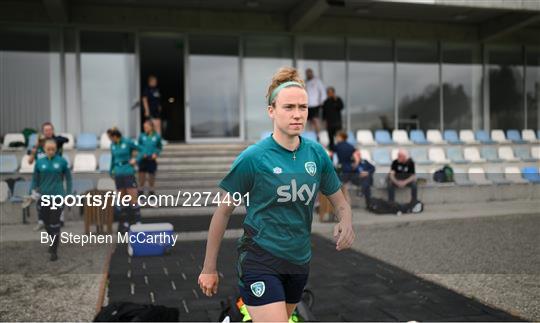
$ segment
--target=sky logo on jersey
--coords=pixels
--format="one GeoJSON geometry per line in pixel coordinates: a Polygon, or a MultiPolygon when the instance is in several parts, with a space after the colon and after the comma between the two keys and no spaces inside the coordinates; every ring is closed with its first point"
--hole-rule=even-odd
{"type": "Polygon", "coordinates": [[[265,284],[263,281],[259,281],[250,285],[251,290],[253,294],[257,297],[261,297],[264,294],[265,290],[265,284]]]}
{"type": "Polygon", "coordinates": [[[317,168],[315,163],[311,161],[305,163],[305,168],[308,174],[312,176],[314,176],[316,173],[317,168]]]}
{"type": "Polygon", "coordinates": [[[277,195],[280,197],[276,200],[279,202],[291,202],[289,201],[295,202],[298,200],[305,202],[305,205],[308,205],[311,201],[315,194],[316,188],[316,183],[313,183],[312,188],[308,184],[304,184],[298,188],[295,178],[291,180],[291,185],[282,185],[277,188],[277,195]]]}

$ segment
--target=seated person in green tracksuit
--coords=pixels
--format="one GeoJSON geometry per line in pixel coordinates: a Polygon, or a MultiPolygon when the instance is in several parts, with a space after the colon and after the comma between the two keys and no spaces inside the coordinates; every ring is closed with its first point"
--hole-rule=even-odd
{"type": "Polygon", "coordinates": [[[34,168],[30,192],[35,191],[43,196],[38,203],[38,210],[40,217],[44,222],[46,230],[54,244],[49,249],[51,262],[57,260],[57,252],[61,225],[60,218],[62,212],[63,206],[52,209],[50,204],[44,203],[43,195],[58,195],[65,196],[72,193],[72,180],[71,173],[66,160],[57,154],[57,147],[56,142],[52,139],[47,139],[44,144],[44,149],[46,153],[46,157],[37,159],[34,168]],[[64,179],[66,183],[66,188],[64,188],[64,179]]]}
{"type": "Polygon", "coordinates": [[[272,135],[249,147],[238,156],[228,173],[219,185],[224,195],[213,216],[210,224],[204,264],[198,282],[203,294],[211,296],[217,293],[219,278],[217,268],[217,258],[223,236],[235,205],[227,202],[227,194],[242,194],[247,213],[244,223],[244,235],[239,239],[237,270],[239,291],[250,315],[254,322],[273,321],[285,322],[289,319],[301,297],[308,278],[311,255],[311,226],[314,202],[319,191],[328,197],[333,206],[340,221],[334,228],[335,247],[338,251],[350,248],[354,240],[351,209],[340,189],[341,184],[329,156],[319,143],[301,137],[308,118],[308,96],[305,86],[296,69],[287,67],[279,70],[274,76],[267,92],[267,113],[273,124],[272,135]]]}
{"type": "Polygon", "coordinates": [[[116,128],[112,128],[106,131],[111,141],[111,161],[109,173],[114,179],[116,187],[121,196],[130,195],[131,197],[129,206],[119,206],[115,207],[115,217],[118,221],[118,233],[127,232],[130,225],[141,221],[140,208],[137,202],[138,193],[137,190],[137,183],[135,177],[135,172],[136,158],[134,157],[138,149],[137,144],[132,140],[128,138],[123,138],[121,132],[116,128]]]}
{"type": "Polygon", "coordinates": [[[161,152],[162,146],[161,136],[155,131],[153,122],[150,120],[146,120],[143,125],[145,131],[139,135],[138,141],[139,151],[138,155],[139,177],[139,194],[144,194],[144,187],[147,175],[148,175],[149,190],[149,195],[154,195],[155,175],[157,168],[157,158],[161,152]]]}

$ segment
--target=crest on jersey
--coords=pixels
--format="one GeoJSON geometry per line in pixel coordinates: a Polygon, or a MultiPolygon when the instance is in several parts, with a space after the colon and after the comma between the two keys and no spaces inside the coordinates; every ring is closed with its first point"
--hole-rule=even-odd
{"type": "Polygon", "coordinates": [[[250,285],[251,290],[256,297],[260,297],[264,294],[265,290],[265,284],[263,281],[259,281],[250,285]]]}
{"type": "Polygon", "coordinates": [[[276,174],[280,174],[282,173],[282,169],[279,167],[274,167],[273,169],[273,173],[276,174]]]}
{"type": "Polygon", "coordinates": [[[313,176],[316,174],[317,168],[315,163],[311,161],[310,162],[306,162],[305,165],[306,172],[310,175],[313,176]]]}

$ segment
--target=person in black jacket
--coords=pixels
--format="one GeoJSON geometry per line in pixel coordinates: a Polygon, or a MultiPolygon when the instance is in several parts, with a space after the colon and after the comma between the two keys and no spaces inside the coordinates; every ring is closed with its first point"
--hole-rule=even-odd
{"type": "Polygon", "coordinates": [[[366,207],[371,197],[371,186],[373,183],[373,175],[375,172],[375,168],[370,162],[365,159],[363,159],[360,150],[356,150],[356,155],[357,155],[356,159],[360,161],[356,169],[358,176],[353,180],[353,184],[361,186],[361,190],[366,202],[366,207]]]}
{"type": "Polygon", "coordinates": [[[323,119],[326,123],[326,127],[328,132],[329,138],[329,146],[330,150],[334,151],[334,144],[335,140],[334,138],[338,131],[342,129],[342,121],[341,112],[344,106],[342,101],[335,93],[335,89],[332,87],[327,87],[327,98],[323,104],[323,119]]]}

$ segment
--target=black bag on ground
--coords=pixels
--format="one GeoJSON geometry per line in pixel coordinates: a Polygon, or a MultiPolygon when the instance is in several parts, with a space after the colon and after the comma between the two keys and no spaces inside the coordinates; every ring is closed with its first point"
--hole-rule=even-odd
{"type": "Polygon", "coordinates": [[[436,182],[443,183],[453,182],[454,181],[453,174],[454,174],[453,170],[450,166],[446,165],[444,167],[434,172],[433,176],[433,180],[436,182]]]}
{"type": "Polygon", "coordinates": [[[419,213],[423,212],[424,208],[424,206],[422,202],[420,201],[413,201],[415,202],[411,202],[406,205],[406,212],[403,213],[419,213]]]}
{"type": "Polygon", "coordinates": [[[94,322],[179,322],[179,311],[177,308],[173,308],[162,306],[149,305],[126,302],[115,302],[103,307],[94,319],[94,322]]]}
{"type": "Polygon", "coordinates": [[[398,203],[389,201],[383,199],[375,198],[371,198],[368,203],[367,208],[370,211],[376,214],[395,214],[399,212],[403,212],[402,208],[398,203]]]}

